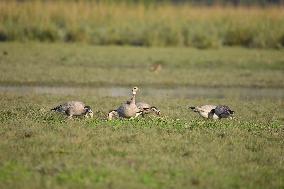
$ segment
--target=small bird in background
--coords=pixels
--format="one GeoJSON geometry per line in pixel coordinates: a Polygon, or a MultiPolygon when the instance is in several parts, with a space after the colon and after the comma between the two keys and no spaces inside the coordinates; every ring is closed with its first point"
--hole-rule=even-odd
{"type": "Polygon", "coordinates": [[[152,64],[150,68],[150,71],[155,73],[159,73],[162,69],[162,64],[159,62],[155,62],[157,63],[152,64]]]}

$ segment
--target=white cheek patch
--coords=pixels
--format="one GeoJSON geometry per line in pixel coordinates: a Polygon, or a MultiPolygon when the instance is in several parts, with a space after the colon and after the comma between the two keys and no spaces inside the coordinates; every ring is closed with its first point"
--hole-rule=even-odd
{"type": "Polygon", "coordinates": [[[132,94],[136,95],[136,92],[134,91],[133,90],[132,94]]]}

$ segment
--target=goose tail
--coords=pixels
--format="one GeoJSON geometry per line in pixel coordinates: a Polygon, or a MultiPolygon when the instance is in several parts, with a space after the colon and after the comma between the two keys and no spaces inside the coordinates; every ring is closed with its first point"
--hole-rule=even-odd
{"type": "Polygon", "coordinates": [[[59,111],[61,108],[61,106],[57,106],[51,109],[49,110],[52,111],[59,111]]]}

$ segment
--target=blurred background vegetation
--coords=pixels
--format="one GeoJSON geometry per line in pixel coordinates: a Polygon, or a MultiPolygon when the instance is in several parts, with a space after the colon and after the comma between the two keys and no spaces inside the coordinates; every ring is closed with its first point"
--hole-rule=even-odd
{"type": "Polygon", "coordinates": [[[208,5],[217,5],[215,4],[224,5],[234,5],[238,6],[239,5],[265,5],[263,6],[274,4],[283,4],[283,0],[95,0],[98,2],[118,2],[137,3],[151,4],[156,3],[163,3],[182,4],[186,3],[189,4],[208,5]]]}
{"type": "Polygon", "coordinates": [[[59,42],[80,42],[97,45],[120,45],[143,46],[178,46],[204,48],[214,48],[222,46],[237,46],[261,48],[283,48],[284,44],[284,21],[283,0],[255,0],[251,1],[247,0],[204,0],[200,1],[192,0],[101,0],[78,0],[46,1],[40,0],[26,1],[22,0],[14,1],[0,1],[0,41],[36,41],[59,42]]]}

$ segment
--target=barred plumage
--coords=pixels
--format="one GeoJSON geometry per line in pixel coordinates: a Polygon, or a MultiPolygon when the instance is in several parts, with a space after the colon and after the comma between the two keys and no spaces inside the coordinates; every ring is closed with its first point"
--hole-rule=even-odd
{"type": "Polygon", "coordinates": [[[65,103],[59,105],[54,108],[51,109],[51,111],[55,111],[57,112],[64,113],[69,117],[67,118],[72,118],[74,116],[82,116],[89,117],[87,116],[93,117],[93,112],[90,106],[86,106],[83,102],[77,101],[69,101],[65,103]]]}

